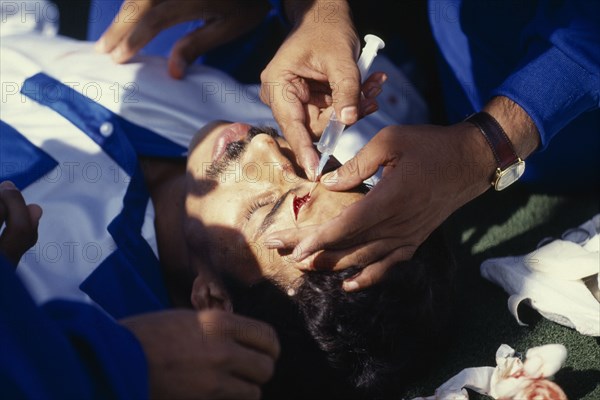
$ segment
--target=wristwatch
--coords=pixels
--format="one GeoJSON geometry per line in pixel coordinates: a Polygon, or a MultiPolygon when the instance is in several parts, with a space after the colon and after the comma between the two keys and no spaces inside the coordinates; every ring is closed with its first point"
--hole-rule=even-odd
{"type": "Polygon", "coordinates": [[[481,132],[485,138],[491,149],[497,164],[497,168],[491,180],[491,184],[496,191],[501,191],[519,179],[525,171],[525,162],[518,157],[510,140],[496,119],[486,112],[481,111],[470,116],[465,121],[474,124],[481,132]]]}

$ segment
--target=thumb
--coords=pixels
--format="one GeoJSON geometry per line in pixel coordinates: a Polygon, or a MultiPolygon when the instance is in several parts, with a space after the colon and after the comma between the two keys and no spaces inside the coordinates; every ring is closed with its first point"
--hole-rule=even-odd
{"type": "Polygon", "coordinates": [[[356,63],[351,57],[346,60],[342,61],[335,59],[335,64],[329,64],[326,69],[326,73],[332,87],[332,96],[334,108],[337,118],[346,125],[353,125],[358,119],[359,113],[358,108],[360,97],[360,74],[356,63]]]}
{"type": "Polygon", "coordinates": [[[365,180],[369,178],[375,174],[383,163],[382,156],[376,150],[372,140],[352,158],[336,170],[326,174],[320,180],[329,190],[342,191],[348,190],[358,186],[365,180]]]}

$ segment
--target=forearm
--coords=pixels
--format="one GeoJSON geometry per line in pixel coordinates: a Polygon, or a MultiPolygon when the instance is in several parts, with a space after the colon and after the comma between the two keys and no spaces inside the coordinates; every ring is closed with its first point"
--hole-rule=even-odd
{"type": "Polygon", "coordinates": [[[350,7],[347,0],[283,0],[282,5],[286,16],[292,24],[298,24],[306,22],[321,23],[330,23],[338,19],[342,19],[346,21],[352,21],[350,7]]]}
{"type": "Polygon", "coordinates": [[[313,57],[321,58],[328,52],[321,49],[335,47],[337,54],[352,54],[356,60],[360,47],[360,41],[353,22],[350,6],[346,0],[283,0],[282,4],[285,14],[292,26],[292,34],[299,35],[314,44],[313,57]]]}
{"type": "Polygon", "coordinates": [[[525,159],[535,151],[540,146],[540,136],[536,125],[526,112],[519,105],[508,98],[503,96],[493,97],[493,99],[487,103],[483,110],[495,118],[504,130],[511,141],[517,154],[521,159],[525,159]]]}

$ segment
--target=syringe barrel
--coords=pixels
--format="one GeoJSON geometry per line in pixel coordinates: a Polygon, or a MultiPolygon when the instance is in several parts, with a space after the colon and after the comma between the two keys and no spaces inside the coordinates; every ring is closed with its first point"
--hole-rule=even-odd
{"type": "Polygon", "coordinates": [[[365,43],[359,59],[357,63],[360,73],[361,77],[361,81],[364,81],[367,77],[368,72],[374,59],[377,55],[378,50],[382,49],[386,46],[383,40],[375,35],[369,34],[364,37],[365,43]]]}
{"type": "Polygon", "coordinates": [[[322,153],[327,153],[332,154],[336,147],[339,139],[345,128],[345,124],[336,119],[335,114],[333,114],[328,123],[317,145],[317,149],[322,153]]]}
{"type": "MultiPolygon", "coordinates": [[[[322,153],[333,154],[339,139],[345,128],[344,124],[337,120],[335,113],[333,113],[317,145],[317,149],[322,153]]],[[[373,61],[377,54],[378,50],[384,48],[385,44],[382,39],[374,35],[369,34],[364,37],[366,43],[361,53],[361,55],[357,63],[361,76],[361,81],[367,78],[368,71],[373,61]]]]}

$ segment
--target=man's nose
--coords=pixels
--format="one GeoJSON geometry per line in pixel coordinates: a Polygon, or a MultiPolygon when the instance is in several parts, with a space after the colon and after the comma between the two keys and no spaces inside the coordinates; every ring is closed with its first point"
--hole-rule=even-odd
{"type": "Polygon", "coordinates": [[[284,156],[276,140],[272,137],[266,134],[259,134],[253,138],[247,148],[245,159],[246,168],[259,169],[260,180],[268,180],[273,183],[282,184],[294,179],[298,179],[295,175],[293,167],[289,159],[284,156]]]}

